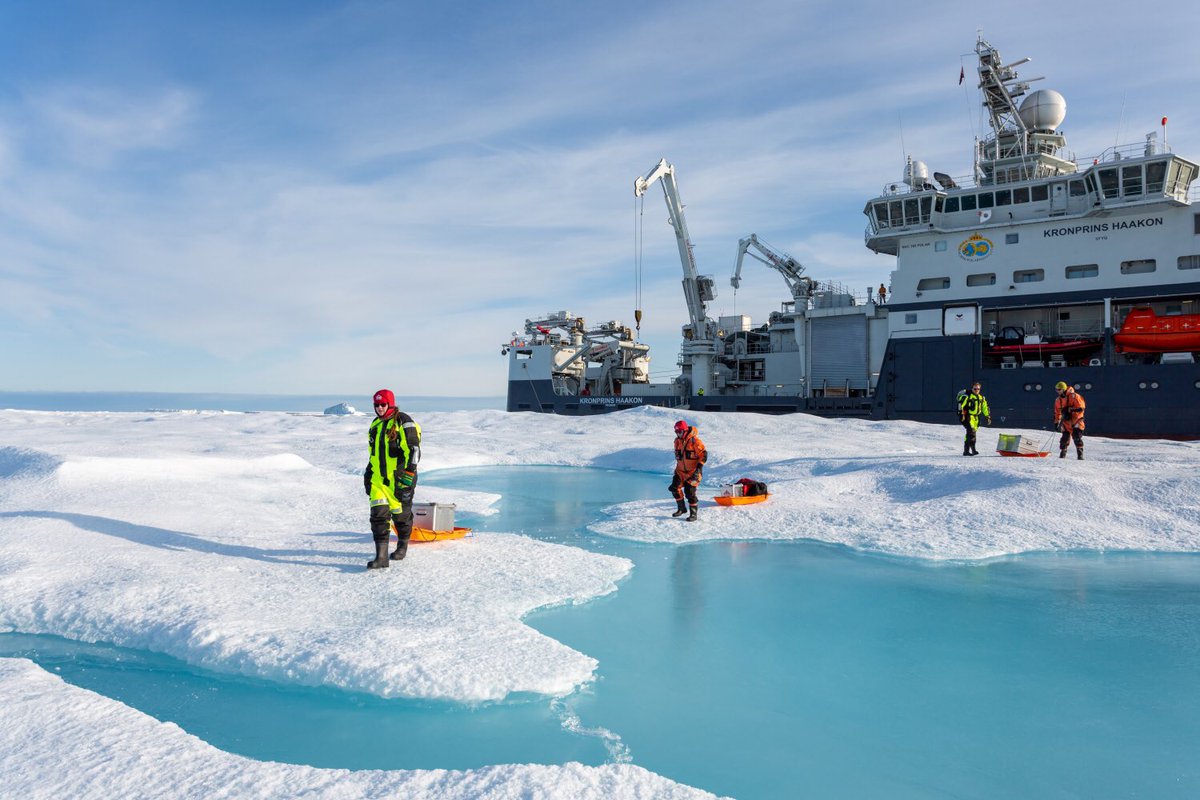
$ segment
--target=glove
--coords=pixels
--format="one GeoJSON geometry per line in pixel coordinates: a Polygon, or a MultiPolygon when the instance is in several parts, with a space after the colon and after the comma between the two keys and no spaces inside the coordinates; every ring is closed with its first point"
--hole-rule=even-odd
{"type": "Polygon", "coordinates": [[[397,474],[398,483],[404,488],[408,488],[414,486],[416,475],[414,471],[404,470],[397,474]]]}
{"type": "Polygon", "coordinates": [[[363,475],[364,485],[364,489],[366,494],[370,495],[371,481],[371,470],[368,468],[363,475]]]}
{"type": "Polygon", "coordinates": [[[991,424],[991,417],[989,416],[987,417],[986,418],[986,425],[990,426],[991,424]]]}

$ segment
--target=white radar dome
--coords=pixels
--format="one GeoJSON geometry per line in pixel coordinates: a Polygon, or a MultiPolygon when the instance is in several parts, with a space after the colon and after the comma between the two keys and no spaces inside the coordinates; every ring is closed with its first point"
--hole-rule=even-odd
{"type": "Polygon", "coordinates": [[[1066,100],[1058,91],[1044,89],[1032,92],[1022,102],[1019,109],[1019,115],[1022,121],[1027,127],[1037,131],[1054,131],[1062,123],[1066,113],[1066,100]]]}
{"type": "Polygon", "coordinates": [[[915,189],[920,189],[924,184],[928,183],[929,174],[927,165],[923,162],[919,160],[909,160],[906,164],[903,182],[915,189]]]}

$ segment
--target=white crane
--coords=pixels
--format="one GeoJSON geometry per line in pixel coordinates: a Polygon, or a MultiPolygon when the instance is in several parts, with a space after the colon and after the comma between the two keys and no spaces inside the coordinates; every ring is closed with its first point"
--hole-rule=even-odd
{"type": "Polygon", "coordinates": [[[716,298],[711,276],[698,276],[673,167],[664,157],[647,175],[634,179],[635,197],[642,197],[654,181],[661,180],[669,215],[669,221],[674,229],[684,275],[683,285],[690,321],[683,329],[684,340],[681,351],[685,364],[691,364],[692,391],[700,395],[712,391],[713,363],[717,351],[716,324],[707,315],[706,302],[716,298]]]}
{"type": "Polygon", "coordinates": [[[776,270],[781,274],[799,307],[803,307],[802,303],[811,296],[816,282],[803,275],[804,267],[790,255],[778,253],[762,242],[753,233],[739,241],[738,253],[735,270],[731,280],[732,287],[736,289],[740,286],[741,274],[744,258],[747,255],[776,270]],[[750,252],[752,247],[756,252],[750,252]]]}

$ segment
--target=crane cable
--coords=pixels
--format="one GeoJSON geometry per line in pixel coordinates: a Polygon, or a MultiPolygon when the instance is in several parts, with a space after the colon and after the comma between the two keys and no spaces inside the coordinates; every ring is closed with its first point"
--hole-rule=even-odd
{"type": "Polygon", "coordinates": [[[642,295],[643,279],[642,256],[644,205],[644,198],[640,196],[634,198],[634,260],[635,274],[634,278],[635,290],[635,306],[634,315],[636,329],[640,338],[640,327],[642,316],[642,295]]]}

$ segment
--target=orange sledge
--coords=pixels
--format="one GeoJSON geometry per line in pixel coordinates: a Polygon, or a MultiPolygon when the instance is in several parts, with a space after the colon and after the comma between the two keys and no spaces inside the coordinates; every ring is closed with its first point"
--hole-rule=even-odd
{"type": "Polygon", "coordinates": [[[760,503],[766,501],[770,495],[768,494],[762,494],[750,496],[739,496],[719,495],[714,497],[715,502],[719,505],[726,506],[736,506],[760,503]]]}
{"type": "Polygon", "coordinates": [[[720,494],[713,498],[716,503],[723,506],[736,506],[760,503],[768,499],[769,493],[767,484],[747,478],[743,478],[731,483],[722,485],[720,494]]]}
{"type": "Polygon", "coordinates": [[[451,530],[437,531],[421,528],[414,527],[411,532],[410,543],[422,543],[447,540],[461,539],[472,534],[472,529],[465,527],[455,527],[451,530]]]}

